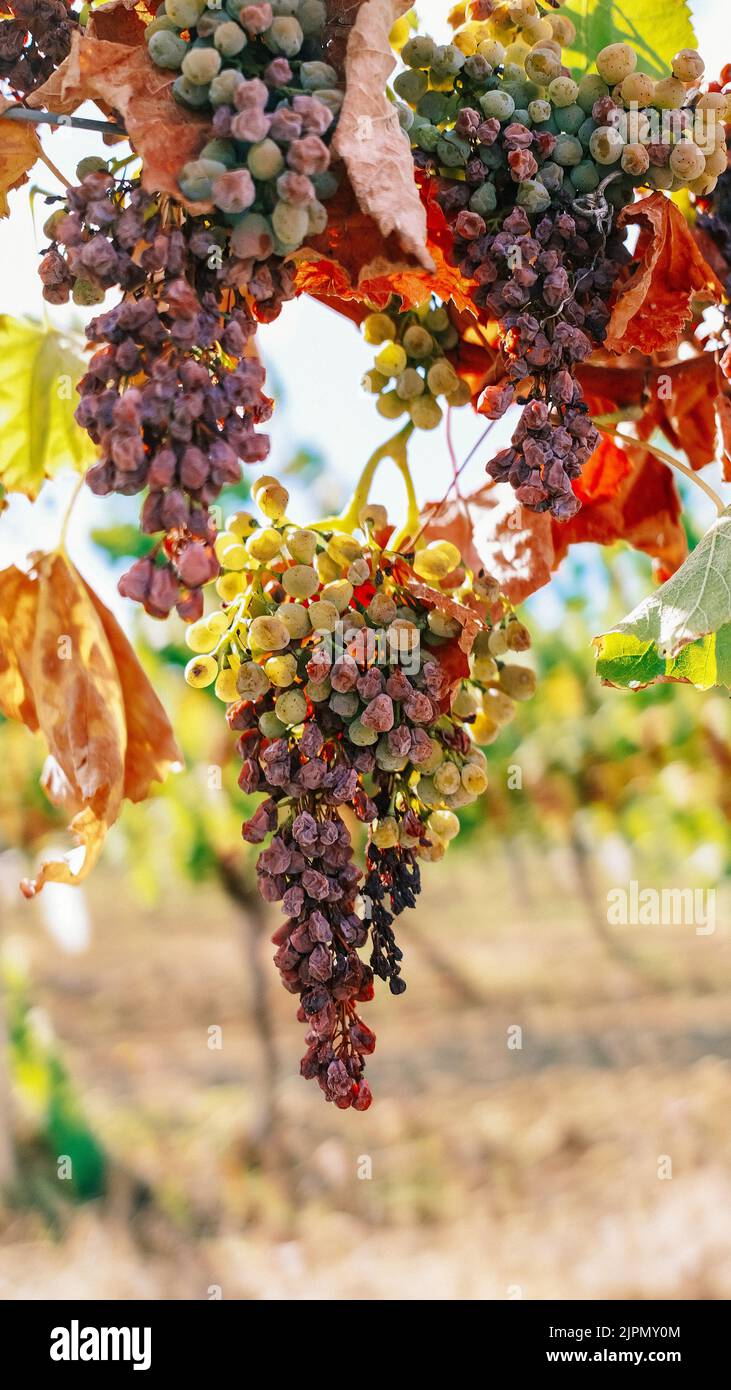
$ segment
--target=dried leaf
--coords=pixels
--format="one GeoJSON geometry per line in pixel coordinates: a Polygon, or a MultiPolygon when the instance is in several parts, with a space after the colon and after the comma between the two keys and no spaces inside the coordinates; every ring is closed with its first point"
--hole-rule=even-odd
{"type": "Polygon", "coordinates": [[[620,354],[634,348],[646,354],[674,346],[691,314],[694,296],[718,302],[723,296],[723,286],[703,257],[682,215],[672,202],[661,194],[653,194],[624,209],[618,217],[618,226],[637,224],[641,229],[635,256],[638,265],[630,280],[624,285],[615,301],[605,343],[607,349],[620,354]]]}
{"type": "Polygon", "coordinates": [[[117,42],[130,46],[135,46],[144,41],[144,31],[153,16],[157,6],[153,6],[149,9],[137,0],[110,0],[92,10],[85,32],[87,37],[93,37],[101,40],[117,42]]]}
{"type": "MultiPolygon", "coordinates": [[[[499,582],[502,591],[512,602],[519,603],[549,581],[556,564],[550,519],[547,515],[530,512],[516,503],[513,491],[507,484],[498,485],[488,484],[464,499],[449,501],[427,522],[424,534],[429,539],[448,539],[458,547],[467,566],[476,574],[483,570],[499,582]]],[[[427,504],[422,517],[429,517],[434,504],[427,504]]]]}
{"type": "Polygon", "coordinates": [[[641,411],[635,427],[640,438],[649,440],[657,428],[673,447],[685,453],[692,468],[698,469],[714,461],[717,456],[716,426],[719,413],[719,392],[718,371],[714,355],[707,351],[678,362],[654,363],[639,353],[628,354],[625,362],[615,365],[609,360],[601,364],[596,360],[581,365],[577,374],[592,414],[596,416],[632,409],[641,411]]]}
{"type": "Polygon", "coordinates": [[[346,92],[333,142],[334,149],[344,162],[360,208],[371,216],[385,238],[395,233],[401,248],[427,270],[433,270],[433,262],[426,245],[426,214],[416,186],[410,144],[401,129],[396,110],[385,94],[387,81],[396,64],[388,36],[394,23],[409,7],[409,0],[368,0],[359,10],[348,41],[345,63],[346,92]]]}
{"type": "Polygon", "coordinates": [[[117,818],[124,796],[141,801],[149,792],[151,783],[162,778],[179,755],[168,721],[122,631],[62,552],[37,558],[35,573],[30,577],[13,568],[0,572],[0,710],[42,732],[50,753],[42,783],[51,800],[74,816],[68,827],[80,845],[62,859],[44,862],[35,881],[23,884],[23,892],[32,897],[48,881],[76,884],[86,877],[99,856],[108,829],[117,818]]]}
{"type": "Polygon", "coordinates": [[[54,477],[64,466],[82,471],[96,458],[96,451],[88,436],[75,422],[76,385],[86,368],[85,361],[64,334],[53,328],[3,315],[0,319],[0,482],[7,491],[21,492],[31,499],[36,498],[45,478],[54,477]]]}
{"type": "Polygon", "coordinates": [[[421,580],[406,561],[399,559],[394,566],[394,577],[400,585],[422,604],[455,619],[462,629],[458,640],[459,649],[467,655],[472,649],[476,635],[485,625],[484,620],[474,608],[465,605],[421,580]]]}
{"type": "MultiPolygon", "coordinates": [[[[28,181],[28,174],[40,156],[41,148],[39,137],[31,124],[7,119],[0,119],[0,217],[7,217],[10,211],[7,196],[8,192],[20,187],[28,181]]],[[[8,103],[1,103],[5,108],[8,103]]]]}
{"type": "Polygon", "coordinates": [[[45,84],[29,97],[27,104],[65,114],[73,112],[86,100],[95,101],[105,112],[118,115],[124,123],[130,142],[143,161],[142,182],[147,191],[168,193],[193,212],[209,211],[211,204],[190,203],[181,196],[177,180],[183,164],[196,158],[212,133],[208,119],[184,109],[175,102],[171,90],[176,73],[156,67],[149,59],[145,45],[130,48],[127,44],[85,37],[75,33],[70,54],[45,84]]]}

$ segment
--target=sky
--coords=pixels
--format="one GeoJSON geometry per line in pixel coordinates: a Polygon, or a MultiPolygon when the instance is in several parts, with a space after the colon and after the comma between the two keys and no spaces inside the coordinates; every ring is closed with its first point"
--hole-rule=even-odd
{"type": "MultiPolygon", "coordinates": [[[[304,296],[286,306],[278,321],[259,330],[259,347],[272,384],[284,394],[270,427],[273,451],[265,471],[277,474],[300,447],[314,447],[325,456],[327,472],[315,485],[322,515],[343,504],[367,457],[392,432],[358,384],[374,355],[351,322],[304,296]]],[[[0,313],[41,318],[45,312],[55,326],[80,328],[91,313],[44,305],[36,269],[44,214],[42,199],[35,204],[39,233],[35,233],[28,186],[10,195],[11,216],[0,223],[0,313]]],[[[0,562],[22,562],[27,551],[54,547],[74,480],[69,474],[45,486],[36,505],[15,497],[0,521],[0,562]]],[[[88,538],[90,529],[136,518],[138,499],[96,499],[84,488],[74,509],[68,536],[69,553],[103,598],[126,622],[131,608],[117,596],[115,579],[88,538]]],[[[443,428],[432,432],[417,432],[410,449],[413,476],[420,502],[442,497],[452,475],[443,428]]],[[[729,30],[727,0],[692,0],[700,49],[710,72],[731,56],[725,37],[729,30]]],[[[57,167],[72,181],[77,160],[86,154],[106,152],[100,137],[61,128],[52,134],[44,128],[43,145],[57,167]]],[[[395,468],[386,461],[377,476],[372,498],[386,504],[396,523],[403,518],[403,486],[395,468]]],[[[453,412],[453,434],[457,459],[463,459],[482,433],[485,423],[468,408],[453,412]]],[[[424,27],[436,37],[446,37],[449,2],[423,0],[417,8],[424,27]]],[[[312,484],[307,492],[293,480],[291,514],[305,522],[313,519],[312,484]]],[[[482,485],[487,454],[482,448],[460,479],[464,493],[482,485]]],[[[503,421],[491,434],[490,453],[504,446],[512,426],[503,421]]],[[[40,163],[33,177],[44,191],[58,191],[59,185],[40,163]]],[[[696,515],[701,526],[713,519],[702,498],[696,515]]],[[[542,600],[549,616],[553,600],[542,600]]]]}

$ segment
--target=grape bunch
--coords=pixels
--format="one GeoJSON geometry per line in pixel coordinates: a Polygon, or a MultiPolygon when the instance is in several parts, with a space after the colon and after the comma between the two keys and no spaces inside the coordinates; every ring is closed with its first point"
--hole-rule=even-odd
{"type": "MultiPolygon", "coordinates": [[[[199,0],[168,0],[145,32],[150,57],[159,67],[181,71],[173,85],[174,96],[187,108],[212,111],[213,136],[197,159],[184,165],[178,182],[183,195],[193,201],[212,202],[230,227],[230,254],[235,263],[267,263],[272,255],[284,257],[325,228],[328,216],[323,201],[332,195],[338,184],[331,171],[328,143],[343,96],[335,70],[321,59],[321,40],[326,14],[322,0],[274,0],[270,3],[248,4],[227,0],[226,7],[208,8],[199,0]]],[[[239,265],[234,264],[229,274],[236,277],[239,265]]]]}
{"type": "MultiPolygon", "coordinates": [[[[696,198],[697,226],[714,241],[727,270],[720,273],[726,292],[726,302],[722,309],[724,316],[724,341],[726,348],[721,361],[721,367],[727,379],[731,382],[731,131],[727,128],[726,168],[719,176],[716,187],[708,193],[696,198]]],[[[725,85],[725,90],[720,84],[711,84],[710,94],[715,94],[715,88],[731,101],[731,63],[722,70],[721,80],[725,85]]],[[[731,110],[726,111],[726,125],[731,124],[731,110]]]]}
{"type": "Polygon", "coordinates": [[[448,406],[463,406],[471,400],[470,388],[459,376],[446,354],[458,344],[458,334],[451,322],[446,308],[435,301],[427,301],[415,310],[404,312],[389,308],[386,312],[370,313],[362,324],[365,341],[379,348],[373,368],[366,372],[362,380],[363,389],[377,396],[376,408],[385,419],[394,420],[407,413],[416,429],[434,429],[440,424],[444,413],[438,399],[442,396],[448,406]]]}
{"type": "Polygon", "coordinates": [[[534,0],[507,4],[476,0],[465,8],[470,17],[445,46],[417,34],[400,51],[405,68],[393,81],[417,166],[437,180],[437,196],[454,235],[453,255],[472,291],[478,313],[496,324],[506,371],[504,382],[488,387],[477,408],[496,420],[517,400],[524,407],[510,446],[487,464],[493,478],[510,480],[524,506],[567,520],[581,506],[571,486],[599,441],[575,377],[575,367],[605,339],[610,292],[628,258],[623,237],[613,231],[613,212],[631,202],[638,186],[711,192],[725,156],[725,136],[720,117],[726,96],[699,91],[704,64],[693,50],[676,54],[669,77],[658,82],[638,70],[638,54],[627,44],[611,44],[597,55],[597,72],[574,82],[561,54],[577,37],[567,16],[542,13],[534,0]],[[675,123],[659,121],[671,111],[675,123]]]}
{"type": "Polygon", "coordinates": [[[45,82],[68,55],[78,20],[70,6],[69,0],[5,0],[0,13],[0,77],[18,98],[26,98],[45,82]]]}
{"type": "Polygon", "coordinates": [[[475,800],[487,787],[486,757],[480,744],[490,744],[536,687],[533,670],[504,658],[529,647],[529,632],[502,600],[494,580],[466,572],[457,549],[448,540],[424,541],[406,555],[388,551],[389,528],[383,507],[366,503],[359,516],[362,539],[324,523],[302,529],[287,518],[288,493],[274,478],[263,477],[252,490],[265,524],[246,511],[233,514],[215,542],[222,572],[215,584],[224,606],[189,626],[186,636],[193,653],[185,677],[195,687],[213,686],[239,736],[241,790],[264,798],[242,829],[247,842],[266,845],[258,860],[259,888],[266,901],[281,901],[287,919],[275,934],[276,960],[286,988],[300,997],[299,1016],[308,1028],[302,1074],[316,1079],[329,1102],[365,1110],[371,1099],[362,1068],[376,1041],[355,1008],[372,997],[374,976],[387,980],[394,995],[405,989],[393,921],[405,908],[414,906],[420,887],[419,861],[440,859],[459,829],[458,810],[475,800]],[[356,864],[344,807],[367,829],[365,876],[356,864]],[[469,619],[476,635],[466,653],[463,626],[469,619]],[[371,940],[367,966],[357,953],[371,940]]]}
{"type": "Polygon", "coordinates": [[[80,181],[45,224],[51,243],[40,266],[45,295],[52,302],[98,303],[114,285],[123,289],[122,301],[89,321],[85,334],[96,350],[80,383],[76,419],[99,448],[100,457],[85,479],[96,495],[147,493],[141,513],[142,531],[164,536],[150,554],[135,562],[120,582],[120,592],[144,604],[151,615],[164,618],[173,606],[186,621],[200,617],[203,610],[202,587],[220,570],[213,546],[215,529],[209,508],[224,487],[241,479],[241,462],[261,462],[268,454],[269,440],[255,428],[271,414],[271,402],[263,393],[264,371],[256,357],[246,355],[256,324],[246,298],[229,290],[223,308],[220,249],[226,234],[209,218],[180,216],[167,200],[145,192],[138,183],[115,179],[101,159],[83,160],[77,172],[80,181]]]}

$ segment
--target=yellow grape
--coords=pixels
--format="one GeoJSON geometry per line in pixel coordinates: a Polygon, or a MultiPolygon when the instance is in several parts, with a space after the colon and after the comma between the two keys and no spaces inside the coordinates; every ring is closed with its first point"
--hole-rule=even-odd
{"type": "Polygon", "coordinates": [[[240,544],[240,539],[232,531],[224,530],[217,535],[214,545],[215,554],[221,564],[223,562],[224,556],[227,550],[240,544]]]}
{"type": "Polygon", "coordinates": [[[464,686],[457,693],[452,702],[452,709],[455,715],[460,718],[467,718],[474,714],[479,707],[480,703],[478,694],[474,687],[464,686]]]}
{"type": "Polygon", "coordinates": [[[275,686],[285,688],[291,686],[296,678],[297,670],[297,663],[295,657],[288,653],[283,655],[270,657],[264,664],[264,670],[270,682],[275,686]]]}
{"type": "Polygon", "coordinates": [[[363,323],[363,332],[366,341],[373,345],[379,345],[384,342],[392,341],[396,333],[396,324],[388,315],[381,313],[375,313],[367,316],[363,323]]]}
{"type": "Polygon", "coordinates": [[[316,561],[316,566],[319,577],[322,583],[330,582],[339,578],[340,574],[340,567],[325,551],[321,551],[317,554],[316,561]]]}
{"type": "MultiPolygon", "coordinates": [[[[415,572],[422,578],[428,581],[437,581],[447,576],[451,570],[455,568],[455,564],[451,560],[451,552],[443,549],[439,542],[431,542],[422,549],[416,552],[413,565],[415,572]]],[[[459,563],[459,552],[456,563],[459,563]]]]}
{"type": "Polygon", "coordinates": [[[261,697],[270,687],[270,681],[264,669],[254,662],[246,661],[240,665],[237,675],[237,692],[243,698],[249,700],[255,700],[261,697]]]}
{"type": "Polygon", "coordinates": [[[388,521],[388,517],[386,509],[382,504],[372,503],[369,502],[362,507],[359,513],[359,524],[362,530],[367,531],[369,527],[375,530],[381,529],[387,525],[388,521]]]}
{"type": "Polygon", "coordinates": [[[486,746],[496,741],[500,731],[499,726],[486,714],[478,714],[470,727],[471,734],[477,744],[486,746]]]}
{"type": "Polygon", "coordinates": [[[209,655],[194,657],[185,667],[185,678],[187,683],[195,688],[202,688],[208,686],[216,679],[218,672],[218,665],[215,659],[209,655]]]}
{"type": "Polygon", "coordinates": [[[505,630],[499,627],[495,627],[490,632],[487,638],[487,647],[490,654],[496,657],[504,655],[508,649],[508,642],[505,630]]]}
{"type": "Polygon", "coordinates": [[[387,419],[397,419],[407,410],[407,404],[398,393],[396,390],[391,390],[379,396],[376,405],[377,412],[387,419]]]}
{"type": "Polygon", "coordinates": [[[460,823],[458,818],[452,811],[443,809],[436,809],[429,815],[427,823],[430,830],[441,840],[448,842],[457,836],[460,830],[460,823]]]}
{"type": "Polygon", "coordinates": [[[456,765],[450,761],[446,761],[441,764],[434,773],[434,784],[437,790],[443,795],[447,795],[455,792],[460,785],[460,773],[456,765]]]}
{"type": "Polygon", "coordinates": [[[259,488],[255,494],[257,505],[265,516],[270,520],[279,521],[286,515],[286,511],[289,500],[289,492],[280,484],[275,482],[259,488]]]}
{"type": "Polygon", "coordinates": [[[260,528],[249,536],[246,542],[246,550],[251,557],[260,562],[266,562],[275,558],[281,551],[283,539],[280,533],[272,528],[260,528]]]}
{"type": "Polygon", "coordinates": [[[399,841],[399,828],[396,819],[390,815],[379,820],[372,834],[372,839],[377,848],[385,849],[395,847],[399,841]]]}
{"type": "Polygon", "coordinates": [[[313,631],[334,631],[340,617],[339,611],[334,604],[326,600],[320,600],[312,603],[308,610],[311,624],[313,631]]]}
{"type": "Polygon", "coordinates": [[[232,668],[225,668],[220,670],[215,685],[215,692],[218,698],[227,703],[231,703],[239,698],[239,693],[237,687],[237,674],[232,668]]]}
{"type": "Polygon", "coordinates": [[[496,679],[499,673],[497,663],[491,655],[479,655],[472,658],[471,669],[471,674],[475,680],[485,683],[496,679]]]}
{"type": "Polygon", "coordinates": [[[309,612],[302,604],[290,602],[281,603],[277,611],[277,615],[286,626],[291,638],[298,639],[310,634],[311,626],[309,612]]]}
{"type": "Polygon", "coordinates": [[[322,589],[321,600],[332,603],[341,614],[347,609],[353,596],[353,586],[347,579],[339,579],[326,583],[322,589]]]}
{"type": "Polygon", "coordinates": [[[275,703],[275,715],[285,724],[291,726],[300,723],[305,719],[307,712],[307,700],[305,694],[299,688],[287,691],[278,697],[275,703]]]}
{"type": "Polygon", "coordinates": [[[375,365],[378,371],[388,377],[397,377],[403,372],[408,363],[407,353],[399,343],[388,342],[375,357],[375,365]]]}
{"type": "Polygon", "coordinates": [[[500,673],[499,682],[500,689],[513,699],[522,700],[530,699],[535,692],[537,685],[537,678],[535,672],[530,668],[517,664],[505,665],[500,673]]]}
{"type": "Polygon", "coordinates": [[[430,630],[437,636],[445,638],[451,638],[459,635],[461,628],[459,622],[447,614],[442,613],[435,609],[428,612],[427,623],[430,630]]]}
{"type": "Polygon", "coordinates": [[[258,520],[250,513],[245,511],[241,511],[233,514],[226,519],[226,531],[231,533],[239,539],[246,539],[252,532],[258,528],[258,520]]]}
{"type": "Polygon", "coordinates": [[[467,762],[463,767],[461,774],[461,781],[464,788],[470,795],[476,797],[482,795],[489,785],[487,775],[483,768],[476,764],[467,762]]]}
{"type": "Polygon", "coordinates": [[[501,690],[490,687],[483,693],[483,711],[493,722],[499,726],[505,725],[513,720],[516,714],[515,702],[501,690]]]}
{"type": "Polygon", "coordinates": [[[436,400],[430,395],[423,395],[412,400],[409,404],[409,412],[412,422],[417,428],[428,430],[438,427],[442,419],[442,410],[436,400]]]}
{"type": "Polygon", "coordinates": [[[286,544],[288,553],[295,562],[306,565],[310,565],[315,556],[319,537],[316,532],[304,528],[300,528],[288,533],[286,544]]]}
{"type": "Polygon", "coordinates": [[[293,566],[282,573],[281,582],[287,594],[296,599],[303,599],[310,598],[319,589],[320,585],[318,574],[312,566],[299,564],[293,566]]]}
{"type": "Polygon", "coordinates": [[[336,533],[328,540],[326,548],[328,554],[333,561],[341,566],[345,566],[362,557],[363,551],[361,544],[351,535],[344,533],[336,533]]]}
{"type": "Polygon", "coordinates": [[[249,632],[249,640],[252,650],[267,651],[277,651],[286,648],[289,643],[289,633],[284,623],[278,617],[260,616],[253,619],[249,632]]]}
{"type": "Polygon", "coordinates": [[[218,641],[218,637],[211,629],[208,619],[204,618],[193,623],[186,629],[185,638],[187,646],[195,653],[207,653],[212,651],[218,641]]]}
{"type": "Polygon", "coordinates": [[[240,571],[231,571],[218,576],[215,583],[216,591],[223,602],[231,602],[241,594],[246,589],[246,578],[240,571]]]}

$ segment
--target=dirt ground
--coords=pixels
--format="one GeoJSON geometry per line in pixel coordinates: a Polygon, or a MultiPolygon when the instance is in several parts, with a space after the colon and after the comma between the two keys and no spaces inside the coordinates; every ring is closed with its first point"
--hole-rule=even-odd
{"type": "Polygon", "coordinates": [[[428,878],[422,907],[402,928],[408,990],[399,1000],[382,993],[366,1014],[379,1036],[368,1070],[376,1099],[366,1114],[337,1111],[297,1075],[302,1031],[260,940],[276,1055],[276,1085],[269,1087],[251,984],[251,924],[211,889],[174,888],[161,909],[145,910],[131,900],[122,879],[108,871],[94,879],[88,894],[95,934],[88,953],[70,957],[48,940],[34,907],[10,911],[4,939],[28,956],[33,999],[51,1021],[93,1129],[113,1160],[109,1197],[66,1210],[53,1233],[37,1212],[20,1208],[0,1213],[0,1298],[386,1299],[631,1298],[723,1299],[731,1297],[731,970],[727,900],[719,902],[717,933],[698,937],[690,927],[615,930],[611,941],[601,939],[571,878],[571,865],[526,858],[529,871],[516,875],[505,862],[454,851],[428,878]],[[210,1028],[221,1028],[222,1047],[210,1048],[210,1028]]]}

